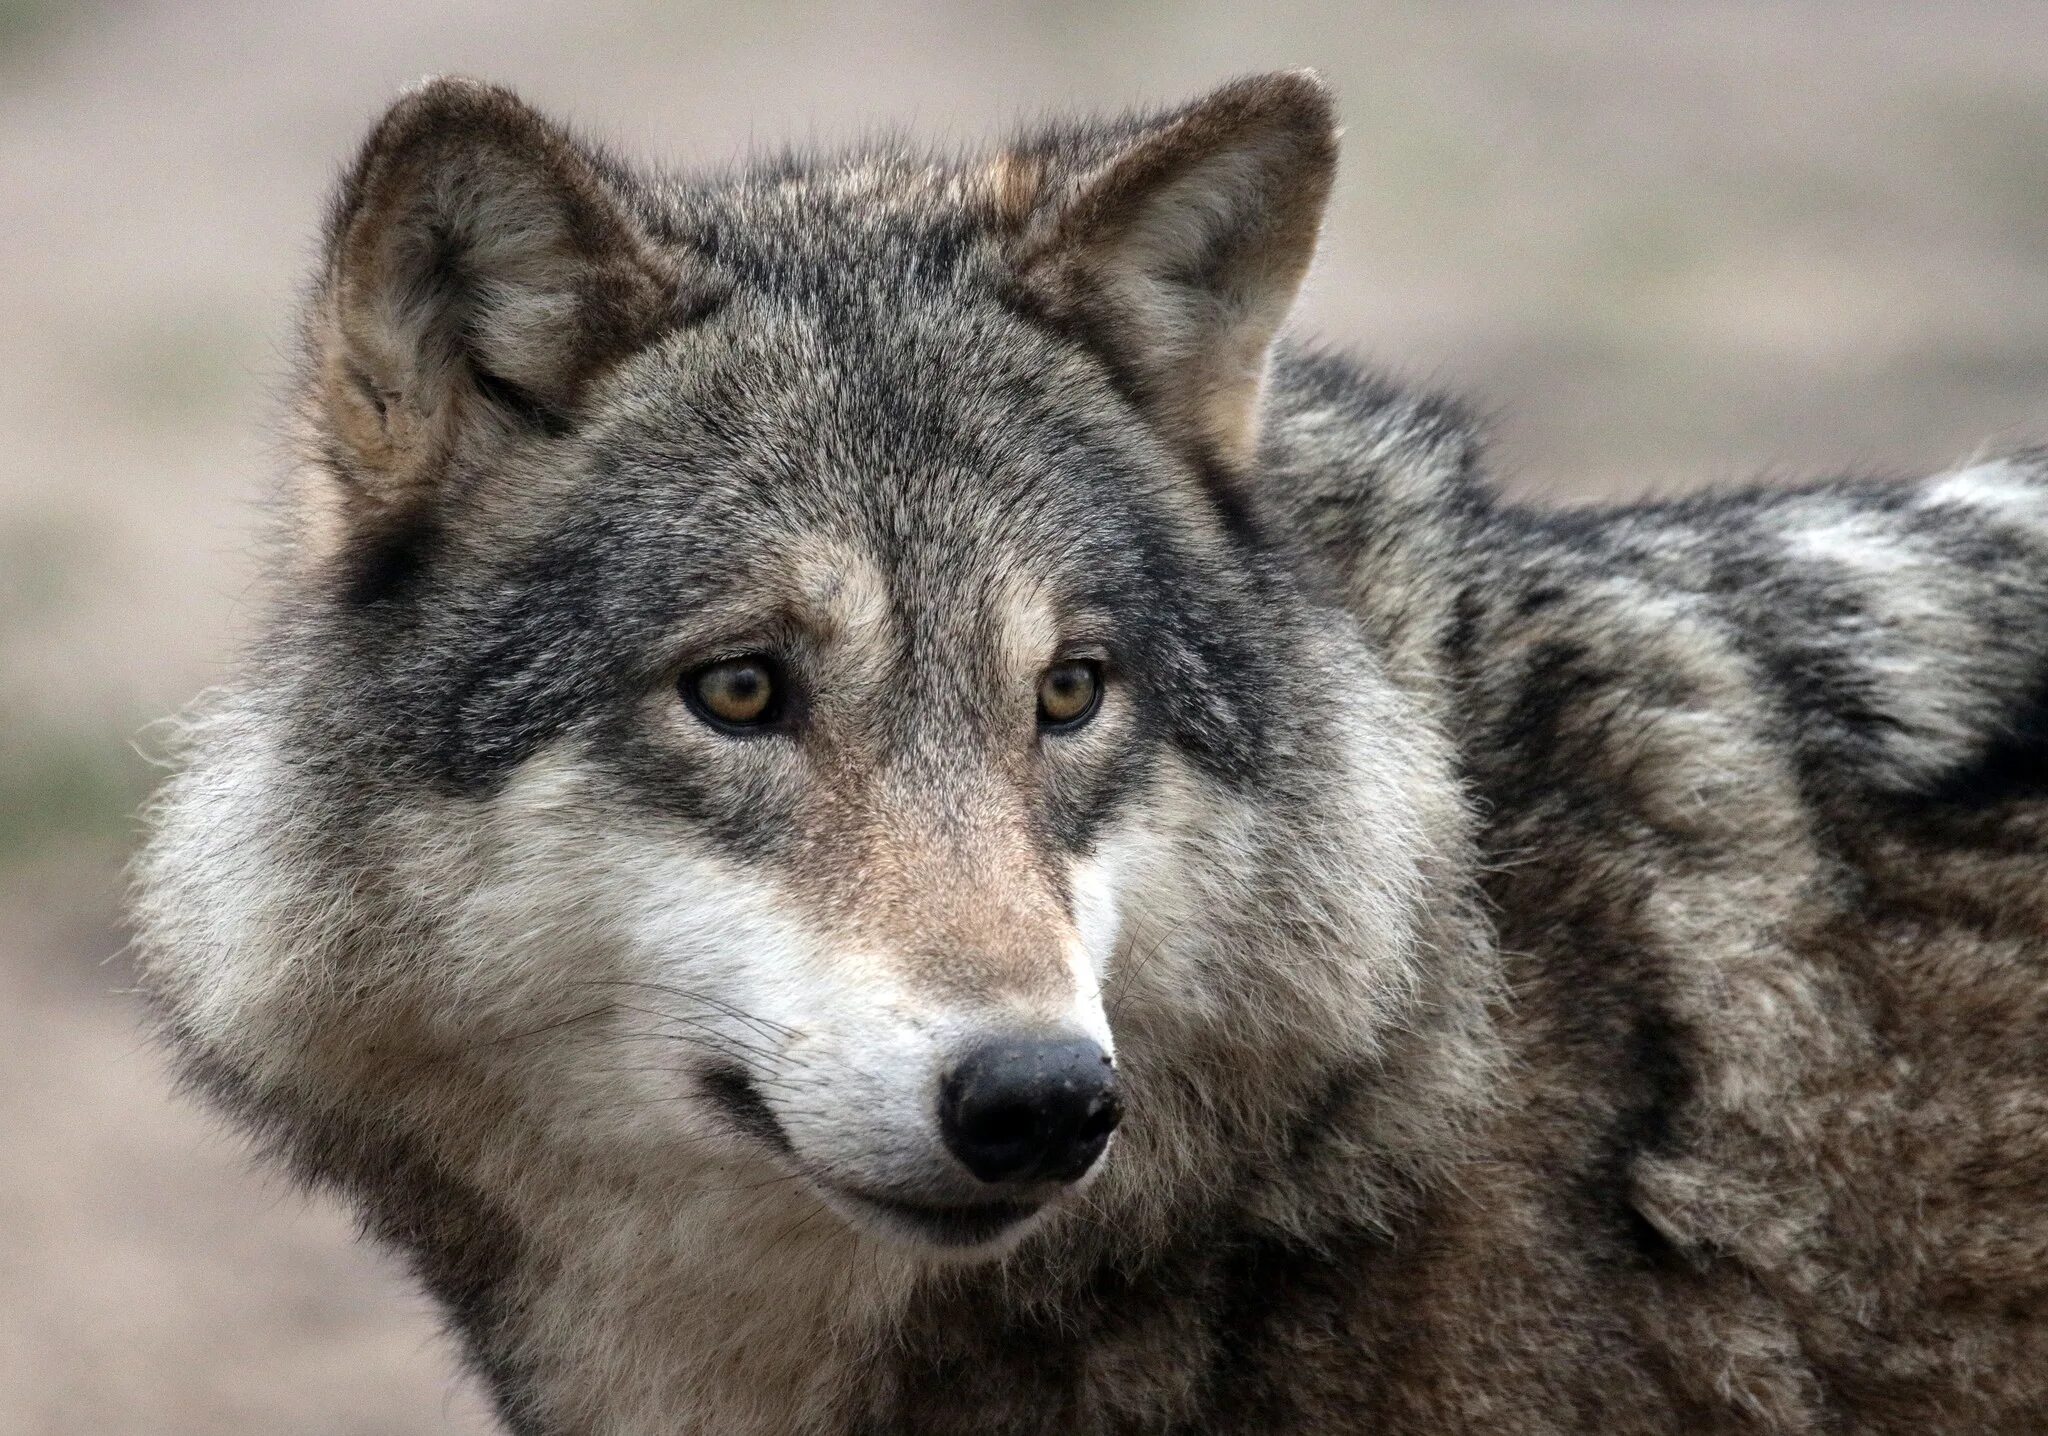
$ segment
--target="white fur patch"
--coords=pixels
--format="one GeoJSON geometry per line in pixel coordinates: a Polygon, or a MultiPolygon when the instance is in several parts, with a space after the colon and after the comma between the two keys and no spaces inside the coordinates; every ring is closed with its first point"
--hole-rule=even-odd
{"type": "Polygon", "coordinates": [[[1071,881],[1076,935],[1068,950],[1068,965],[1076,988],[1071,1017],[1075,1026],[1101,1044],[1105,1051],[1114,1053],[1114,1036],[1103,1001],[1102,986],[1122,933],[1119,883],[1121,876],[1114,852],[1100,850],[1091,858],[1073,866],[1071,881]]]}
{"type": "Polygon", "coordinates": [[[1912,549],[1895,530],[1879,523],[1867,514],[1850,513],[1822,522],[1794,529],[1787,537],[1787,549],[1795,560],[1833,564],[1863,574],[1879,577],[1895,575],[1926,563],[1925,555],[1912,549]]]}
{"type": "MultiPolygon", "coordinates": [[[[1987,709],[2001,697],[1985,688],[1979,654],[1984,635],[1964,593],[1957,590],[1942,558],[1876,514],[1842,512],[1789,533],[1785,542],[1794,559],[1828,566],[1836,576],[1830,581],[1852,587],[1860,617],[1845,622],[1828,637],[1841,659],[1861,668],[1871,697],[1893,723],[1880,740],[1898,781],[1909,784],[1969,759],[1987,725],[1987,709]]],[[[2004,503],[2012,496],[1993,464],[1939,482],[1923,502],[2004,503]],[[1948,497],[1935,496],[1946,485],[1948,497]]]]}
{"type": "Polygon", "coordinates": [[[1920,497],[1922,506],[1961,505],[1988,511],[2033,526],[2048,524],[2048,483],[2040,472],[2006,459],[1968,467],[1931,482],[1920,497]]]}

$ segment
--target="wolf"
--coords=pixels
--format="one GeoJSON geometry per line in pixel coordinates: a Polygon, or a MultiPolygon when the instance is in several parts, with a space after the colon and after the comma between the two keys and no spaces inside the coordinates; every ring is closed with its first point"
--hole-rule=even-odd
{"type": "Polygon", "coordinates": [[[523,1436],[790,1433],[2038,1433],[2048,1412],[2048,454],[1983,457],[1920,483],[1838,481],[1592,510],[1522,508],[1489,489],[1478,430],[1451,400],[1404,393],[1281,329],[1312,259],[1339,148],[1332,99],[1307,73],[1244,78],[1171,111],[1046,124],[963,155],[888,140],[684,177],[629,163],[490,85],[437,79],[395,102],[340,183],[305,313],[266,624],[232,685],[199,706],[137,864],[143,983],[184,1075],[294,1174],[345,1197],[434,1297],[508,1430],[523,1436]]]}

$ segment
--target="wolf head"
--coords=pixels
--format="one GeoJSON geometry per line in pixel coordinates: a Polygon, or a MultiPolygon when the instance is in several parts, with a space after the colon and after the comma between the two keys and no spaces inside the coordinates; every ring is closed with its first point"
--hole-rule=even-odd
{"type": "Polygon", "coordinates": [[[766,1188],[918,1249],[1003,1250],[1100,1172],[1102,1200],[1159,1204],[1228,1191],[1296,1140],[1299,1112],[1374,1101],[1419,1010],[1447,1011],[1439,915],[1463,900],[1435,877],[1463,822],[1436,738],[1263,517],[1258,472],[1272,342],[1309,263],[1335,160],[1332,109],[1317,82],[1292,73],[1239,82],[1172,114],[1047,132],[962,162],[887,152],[770,164],[690,184],[640,176],[494,88],[435,81],[397,103],[343,182],[305,332],[302,468],[292,491],[276,621],[244,687],[198,730],[192,767],[169,791],[143,877],[150,981],[187,1055],[310,1168],[368,1194],[402,1149],[519,1209],[565,1181],[669,1193],[766,1188]]]}

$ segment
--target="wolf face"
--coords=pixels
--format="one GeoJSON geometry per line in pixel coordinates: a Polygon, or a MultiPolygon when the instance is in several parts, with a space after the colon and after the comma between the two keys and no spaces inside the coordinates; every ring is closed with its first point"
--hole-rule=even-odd
{"type": "Polygon", "coordinates": [[[1457,833],[1457,800],[1431,736],[1344,623],[1270,547],[1247,482],[1270,343],[1307,264],[1333,161],[1331,113],[1313,81],[1286,75],[1237,85],[1167,118],[1055,134],[958,165],[881,155],[765,168],[690,187],[641,180],[495,89],[438,82],[397,105],[344,183],[306,336],[305,439],[277,623],[256,680],[199,741],[200,758],[168,799],[147,877],[163,1006],[243,1105],[294,1142],[310,1101],[370,1148],[401,1133],[487,1185],[525,1190],[568,1160],[686,1189],[768,1189],[920,1250],[1003,1251],[1101,1170],[1128,1166],[1104,1201],[1187,1200],[1261,1157],[1249,1085],[1301,1094],[1375,1056],[1415,1000],[1429,854],[1457,833]],[[1215,1077],[1165,1082],[1167,1062],[1215,1077]]]}
{"type": "MultiPolygon", "coordinates": [[[[641,1036],[686,1039],[690,1112],[796,1164],[841,1211],[935,1240],[996,1233],[1090,1170],[1118,1115],[1102,981],[1119,925],[1106,844],[1177,737],[1219,769],[1255,761],[1270,720],[1221,705],[1222,665],[1257,674],[1276,657],[1243,636],[1254,593],[1223,589],[1194,608],[1175,597],[1220,537],[1169,490],[1169,461],[1104,407],[1077,365],[1010,319],[939,312],[907,331],[857,300],[769,315],[735,298],[664,350],[637,358],[603,427],[575,439],[577,475],[539,525],[545,551],[498,575],[492,612],[454,615],[425,576],[409,601],[436,613],[422,647],[453,681],[441,783],[498,786],[489,805],[522,861],[493,867],[492,887],[541,900],[515,920],[517,932],[599,921],[610,963],[589,980],[646,984],[631,1005],[662,1012],[641,1036]],[[968,1075],[1006,1048],[1020,1071],[992,1075],[977,1128],[968,1075]],[[559,633],[565,609],[595,606],[573,642],[559,633]]],[[[392,699],[417,703],[420,680],[409,676],[392,699]]]]}

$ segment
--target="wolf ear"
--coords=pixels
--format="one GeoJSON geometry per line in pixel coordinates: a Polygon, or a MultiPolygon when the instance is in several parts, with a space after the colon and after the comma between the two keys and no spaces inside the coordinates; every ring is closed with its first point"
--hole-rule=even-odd
{"type": "Polygon", "coordinates": [[[1209,454],[1241,467],[1257,448],[1260,401],[1269,350],[1311,262],[1335,167],[1338,135],[1332,101],[1319,79],[1301,71],[1241,79],[1139,130],[1109,152],[1058,175],[1059,155],[1011,154],[997,165],[998,206],[1024,214],[1017,261],[1027,289],[1062,322],[1071,323],[1119,369],[1167,432],[1191,435],[1209,454]]]}
{"type": "Polygon", "coordinates": [[[612,177],[571,137],[502,88],[438,78],[397,100],[374,130],[344,182],[330,217],[323,284],[313,317],[315,422],[354,502],[387,514],[411,506],[464,445],[560,430],[572,422],[590,380],[648,341],[688,307],[685,278],[628,212],[612,177]]]}

